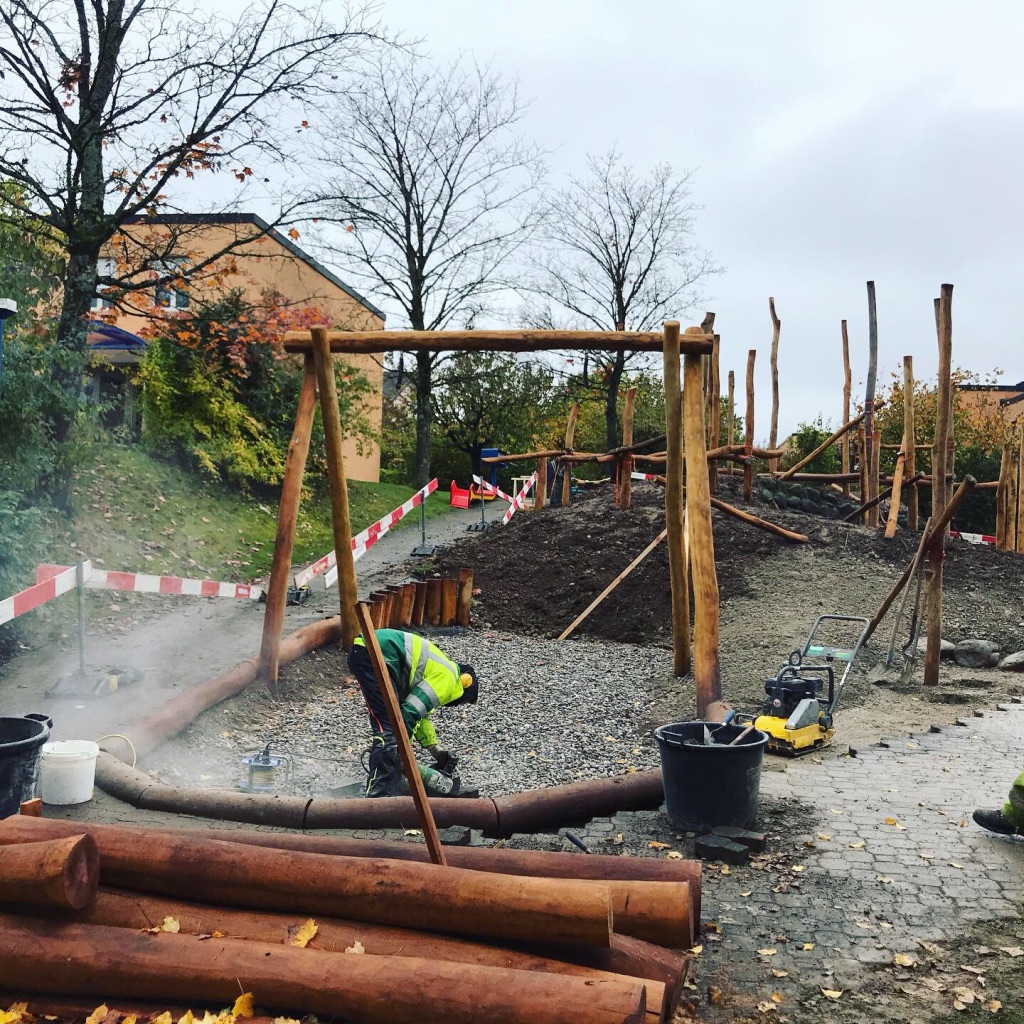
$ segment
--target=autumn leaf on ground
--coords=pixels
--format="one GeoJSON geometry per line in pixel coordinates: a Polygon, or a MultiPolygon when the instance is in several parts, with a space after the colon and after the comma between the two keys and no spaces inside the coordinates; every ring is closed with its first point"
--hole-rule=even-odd
{"type": "Polygon", "coordinates": [[[707,992],[707,999],[709,1003],[716,1004],[720,1002],[722,997],[722,991],[718,986],[709,985],[707,992]]]}
{"type": "Polygon", "coordinates": [[[740,893],[741,898],[742,897],[748,897],[752,895],[752,891],[745,891],[740,893]]]}
{"type": "Polygon", "coordinates": [[[667,854],[667,858],[675,860],[683,859],[683,854],[678,851],[671,851],[667,854]]]}
{"type": "Polygon", "coordinates": [[[849,844],[850,848],[855,849],[860,849],[864,848],[866,844],[863,840],[860,840],[849,844]]]}
{"type": "Polygon", "coordinates": [[[976,996],[972,989],[965,987],[959,987],[954,989],[953,994],[953,1005],[956,1010],[964,1010],[975,1002],[976,996]]]}
{"type": "Polygon", "coordinates": [[[904,967],[915,967],[918,963],[917,959],[911,954],[899,952],[894,955],[893,961],[896,965],[904,967]]]}
{"type": "Polygon", "coordinates": [[[406,829],[403,834],[406,836],[418,836],[422,835],[422,831],[418,829],[406,829]]]}
{"type": "Polygon", "coordinates": [[[230,1013],[236,1017],[250,1017],[254,1016],[253,994],[251,993],[244,993],[237,998],[230,1013]]]}
{"type": "Polygon", "coordinates": [[[994,999],[986,1004],[986,1008],[989,1012],[994,1013],[998,1012],[1002,1006],[1001,1002],[997,999],[994,999]]]}
{"type": "Polygon", "coordinates": [[[14,1004],[6,1011],[0,1011],[0,1024],[17,1024],[30,1016],[27,1012],[27,1004],[23,1002],[14,1004]]]}
{"type": "Polygon", "coordinates": [[[830,841],[832,837],[828,834],[822,833],[818,833],[817,838],[822,841],[830,841]]]}
{"type": "Polygon", "coordinates": [[[686,951],[691,955],[696,956],[700,955],[703,949],[703,944],[699,944],[694,946],[686,951]]]}
{"type": "Polygon", "coordinates": [[[180,933],[180,924],[177,918],[170,916],[166,916],[159,928],[160,931],[175,934],[180,933]]]}
{"type": "Polygon", "coordinates": [[[138,1019],[136,1014],[128,1014],[122,1019],[121,1024],[137,1024],[137,1019],[138,1019]]]}
{"type": "Polygon", "coordinates": [[[85,1024],[101,1024],[105,1019],[110,1011],[106,1004],[102,1004],[93,1011],[86,1019],[85,1024]]]}
{"type": "Polygon", "coordinates": [[[318,932],[318,924],[314,919],[310,918],[305,921],[301,926],[290,926],[288,930],[289,934],[289,945],[302,948],[305,948],[318,932]]]}
{"type": "Polygon", "coordinates": [[[731,874],[731,870],[728,865],[723,865],[721,869],[721,874],[727,876],[731,874]]]}
{"type": "Polygon", "coordinates": [[[359,940],[355,940],[353,945],[345,949],[345,953],[358,954],[365,954],[365,949],[359,940]]]}
{"type": "Polygon", "coordinates": [[[792,865],[791,872],[798,873],[802,872],[807,869],[805,865],[792,865]]]}
{"type": "Polygon", "coordinates": [[[1012,957],[1018,957],[1024,955],[1024,948],[1018,947],[1000,947],[1000,951],[1012,957]]]}
{"type": "Polygon", "coordinates": [[[773,992],[770,997],[773,1002],[780,1004],[784,1001],[783,996],[778,992],[773,992]]]}
{"type": "Polygon", "coordinates": [[[773,948],[761,948],[756,951],[762,956],[773,956],[777,954],[777,949],[773,948]]]}
{"type": "Polygon", "coordinates": [[[801,946],[802,950],[806,951],[810,951],[815,948],[815,944],[810,942],[806,942],[801,946]]]}
{"type": "Polygon", "coordinates": [[[835,1002],[839,1000],[843,994],[845,990],[837,990],[821,988],[821,993],[829,1000],[835,1002]]]}
{"type": "Polygon", "coordinates": [[[177,1024],[195,1024],[195,1019],[191,1011],[192,1010],[186,1010],[185,1014],[179,1018],[177,1024]]]}
{"type": "Polygon", "coordinates": [[[757,1004],[758,1010],[763,1013],[772,1013],[777,1012],[777,1005],[769,1001],[762,1001],[757,1004]]]}
{"type": "Polygon", "coordinates": [[[788,977],[789,972],[785,970],[773,969],[772,971],[772,975],[777,978],[783,978],[788,977]]]}
{"type": "Polygon", "coordinates": [[[153,1018],[150,1024],[174,1024],[172,1016],[168,1011],[164,1011],[163,1013],[153,1018]]]}
{"type": "Polygon", "coordinates": [[[886,817],[884,820],[884,824],[889,825],[895,827],[899,830],[906,830],[906,827],[899,823],[897,819],[893,817],[886,817]]]}
{"type": "Polygon", "coordinates": [[[650,841],[648,844],[649,848],[656,850],[660,850],[669,849],[671,844],[666,843],[658,841],[650,841]]]}

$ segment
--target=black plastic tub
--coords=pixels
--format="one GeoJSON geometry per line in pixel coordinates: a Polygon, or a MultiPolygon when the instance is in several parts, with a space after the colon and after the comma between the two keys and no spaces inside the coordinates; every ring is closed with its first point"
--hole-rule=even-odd
{"type": "Polygon", "coordinates": [[[18,813],[21,802],[37,797],[38,793],[41,748],[49,738],[52,721],[45,715],[30,715],[21,717],[0,717],[0,819],[18,813]]]}

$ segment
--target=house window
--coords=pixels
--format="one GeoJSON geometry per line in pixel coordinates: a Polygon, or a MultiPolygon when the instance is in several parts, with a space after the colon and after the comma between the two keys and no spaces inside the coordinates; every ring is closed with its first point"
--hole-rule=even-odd
{"type": "MultiPolygon", "coordinates": [[[[103,292],[110,290],[111,285],[101,285],[97,284],[96,293],[91,302],[90,306],[91,310],[100,310],[113,307],[114,303],[111,299],[103,297],[103,292]]],[[[116,260],[104,257],[97,260],[97,277],[112,277],[116,272],[116,260]]]]}
{"type": "Polygon", "coordinates": [[[162,262],[156,270],[160,275],[177,275],[174,280],[162,282],[156,286],[155,300],[157,305],[165,308],[181,310],[188,309],[190,303],[188,290],[184,278],[184,267],[186,260],[182,258],[176,258],[162,262]]]}

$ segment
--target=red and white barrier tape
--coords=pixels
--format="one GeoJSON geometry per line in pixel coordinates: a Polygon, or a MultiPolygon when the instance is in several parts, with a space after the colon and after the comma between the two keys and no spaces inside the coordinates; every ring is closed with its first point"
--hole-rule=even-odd
{"type": "MultiPolygon", "coordinates": [[[[357,560],[407,514],[417,507],[438,488],[438,479],[434,478],[399,507],[368,527],[352,538],[353,559],[357,560]]],[[[336,554],[333,550],[310,566],[296,574],[293,585],[297,588],[301,588],[317,575],[325,574],[325,585],[329,587],[337,581],[336,562],[336,554]]]]}
{"type": "MultiPolygon", "coordinates": [[[[74,590],[76,586],[76,567],[56,567],[58,571],[45,574],[40,580],[38,576],[36,584],[8,598],[0,600],[0,624],[5,623],[57,597],[74,590]]],[[[83,564],[87,575],[91,569],[91,563],[87,562],[83,564]]]]}
{"type": "Polygon", "coordinates": [[[525,504],[525,498],[527,494],[537,481],[537,472],[534,472],[527,481],[520,492],[516,495],[503,517],[501,521],[503,526],[508,523],[517,509],[523,508],[525,504]]]}
{"type": "Polygon", "coordinates": [[[648,481],[657,479],[657,474],[650,474],[635,472],[631,472],[631,479],[648,481]]]}
{"type": "MultiPolygon", "coordinates": [[[[175,596],[225,597],[247,599],[257,599],[263,594],[263,588],[255,585],[220,582],[207,579],[195,579],[96,569],[91,562],[85,562],[84,584],[87,589],[115,590],[140,593],[152,593],[175,596]]],[[[74,574],[74,568],[42,563],[36,568],[37,586],[50,579],[69,573],[74,574]]]]}
{"type": "Polygon", "coordinates": [[[499,488],[484,480],[475,474],[471,477],[478,486],[510,503],[514,501],[513,497],[509,495],[499,488]]]}
{"type": "Polygon", "coordinates": [[[959,538],[973,544],[982,544],[995,545],[998,539],[993,535],[985,535],[973,533],[967,533],[950,530],[950,536],[959,538]]]}

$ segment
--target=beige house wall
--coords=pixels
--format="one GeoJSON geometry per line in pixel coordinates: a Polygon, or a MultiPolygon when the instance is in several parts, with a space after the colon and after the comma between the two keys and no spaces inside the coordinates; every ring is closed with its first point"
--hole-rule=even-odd
{"type": "MultiPolygon", "coordinates": [[[[289,307],[321,307],[327,327],[367,331],[384,328],[384,319],[289,248],[280,239],[269,234],[242,245],[220,261],[214,273],[188,285],[189,296],[207,297],[240,289],[251,302],[258,303],[268,291],[281,295],[289,307]]],[[[236,224],[210,224],[184,228],[175,224],[174,230],[188,250],[180,255],[193,263],[214,255],[238,239],[251,235],[255,229],[252,223],[236,224]]],[[[381,424],[383,381],[382,357],[369,355],[335,356],[344,360],[364,374],[372,387],[364,402],[365,416],[375,432],[381,424]]],[[[347,437],[344,447],[345,468],[348,479],[377,482],[380,476],[380,450],[376,442],[358,444],[355,439],[347,437]]],[[[115,321],[117,326],[136,334],[147,328],[151,329],[165,311],[154,305],[154,293],[147,293],[144,300],[133,303],[139,312],[120,312],[115,321]]],[[[149,230],[169,234],[168,229],[155,225],[149,230]]]]}

